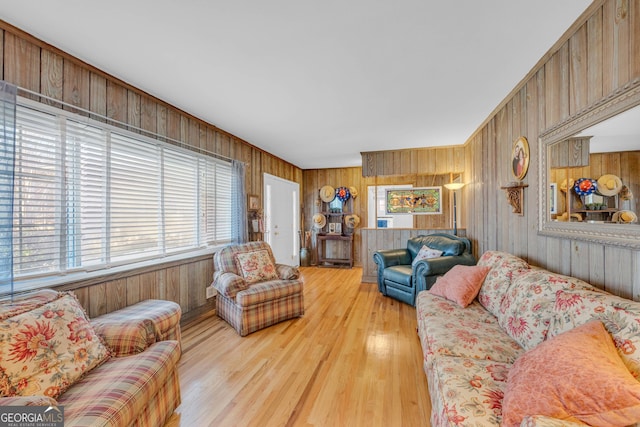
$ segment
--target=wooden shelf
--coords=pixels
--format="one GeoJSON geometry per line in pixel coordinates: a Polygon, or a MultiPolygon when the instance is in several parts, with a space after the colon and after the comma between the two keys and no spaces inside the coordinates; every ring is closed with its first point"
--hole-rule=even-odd
{"type": "Polygon", "coordinates": [[[353,266],[353,234],[346,235],[338,234],[319,233],[317,236],[317,253],[318,267],[324,267],[347,266],[351,269],[353,266]],[[336,242],[344,246],[342,254],[347,253],[347,258],[335,258],[327,256],[327,250],[326,245],[328,241],[336,242]]]}
{"type": "Polygon", "coordinates": [[[506,186],[503,186],[500,188],[506,191],[506,196],[508,203],[512,206],[513,210],[512,212],[518,214],[523,217],[524,213],[524,188],[528,187],[528,184],[517,183],[513,183],[506,186]]]}

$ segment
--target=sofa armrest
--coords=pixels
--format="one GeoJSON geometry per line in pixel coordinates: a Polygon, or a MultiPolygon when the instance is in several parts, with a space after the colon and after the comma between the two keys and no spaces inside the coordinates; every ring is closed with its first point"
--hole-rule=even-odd
{"type": "Polygon", "coordinates": [[[213,285],[219,293],[230,299],[234,299],[238,292],[248,288],[248,286],[243,278],[233,273],[229,272],[225,272],[215,276],[214,280],[213,285]]]}
{"type": "Polygon", "coordinates": [[[416,287],[416,293],[429,289],[435,282],[436,277],[443,275],[456,265],[476,265],[476,259],[470,254],[466,253],[458,256],[447,256],[421,260],[416,263],[413,268],[414,283],[416,287]]]}
{"type": "Polygon", "coordinates": [[[388,250],[379,250],[373,253],[373,258],[375,263],[378,264],[378,267],[384,269],[392,266],[399,265],[408,265],[412,263],[412,259],[408,250],[406,249],[390,249],[388,250]]]}
{"type": "Polygon", "coordinates": [[[24,396],[4,397],[0,397],[0,406],[57,406],[58,404],[56,400],[50,397],[42,395],[35,395],[31,396],[24,396]]]}
{"type": "Polygon", "coordinates": [[[282,264],[277,264],[276,262],[275,268],[276,266],[276,271],[280,280],[294,280],[299,278],[300,274],[298,267],[282,264]]]}
{"type": "Polygon", "coordinates": [[[133,355],[143,352],[152,344],[156,341],[154,324],[151,320],[147,319],[134,318],[126,321],[119,319],[110,318],[108,314],[91,319],[91,323],[95,330],[101,337],[112,352],[113,356],[118,357],[133,355]]]}
{"type": "Polygon", "coordinates": [[[579,427],[586,426],[588,425],[580,422],[574,422],[562,420],[546,416],[537,415],[533,416],[529,416],[525,417],[520,425],[522,427],[579,427]]]}
{"type": "Polygon", "coordinates": [[[412,261],[410,253],[407,249],[390,249],[388,250],[381,250],[374,252],[373,257],[374,262],[377,264],[377,278],[379,291],[384,295],[386,295],[386,287],[384,283],[383,273],[386,268],[397,265],[410,265],[412,261]]]}

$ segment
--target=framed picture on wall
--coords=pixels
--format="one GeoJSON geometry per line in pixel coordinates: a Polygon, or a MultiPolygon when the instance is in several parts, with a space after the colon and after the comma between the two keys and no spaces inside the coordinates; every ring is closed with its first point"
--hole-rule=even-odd
{"type": "Polygon", "coordinates": [[[521,136],[513,144],[511,157],[512,163],[511,162],[513,176],[520,182],[526,175],[528,170],[530,157],[529,154],[529,145],[525,136],[521,136]]]}
{"type": "Polygon", "coordinates": [[[442,214],[442,206],[441,199],[442,187],[438,186],[436,187],[430,187],[414,188],[386,190],[386,214],[442,214]]]}
{"type": "Polygon", "coordinates": [[[259,208],[259,197],[256,195],[248,195],[248,210],[253,211],[257,211],[259,208]]]}

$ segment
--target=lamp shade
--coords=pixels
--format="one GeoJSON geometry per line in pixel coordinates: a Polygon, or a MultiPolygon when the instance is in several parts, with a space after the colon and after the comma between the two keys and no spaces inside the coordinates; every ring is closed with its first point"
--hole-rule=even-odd
{"type": "Polygon", "coordinates": [[[448,183],[443,185],[450,190],[457,190],[462,188],[465,184],[463,183],[448,183]]]}

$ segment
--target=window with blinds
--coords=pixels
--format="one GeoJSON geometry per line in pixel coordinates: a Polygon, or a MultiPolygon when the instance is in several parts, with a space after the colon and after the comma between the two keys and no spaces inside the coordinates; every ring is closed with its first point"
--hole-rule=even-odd
{"type": "Polygon", "coordinates": [[[14,274],[16,280],[86,270],[93,270],[164,257],[231,241],[232,189],[232,170],[230,162],[207,156],[102,123],[26,100],[20,100],[16,114],[15,176],[14,185],[14,274]]]}

